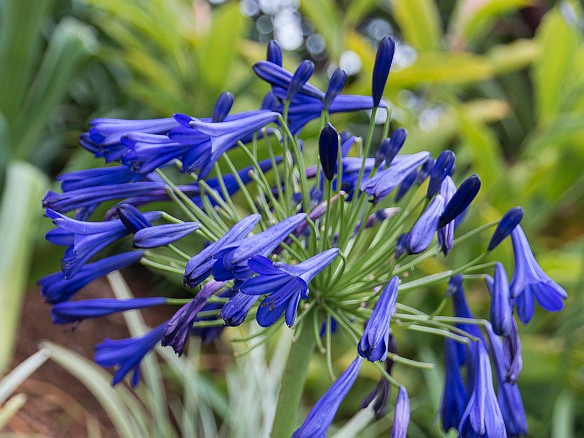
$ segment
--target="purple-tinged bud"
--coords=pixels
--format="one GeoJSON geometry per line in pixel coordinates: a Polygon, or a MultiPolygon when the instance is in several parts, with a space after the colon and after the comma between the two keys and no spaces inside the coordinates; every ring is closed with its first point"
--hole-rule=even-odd
{"type": "Polygon", "coordinates": [[[298,92],[308,80],[311,76],[314,70],[314,63],[308,60],[304,60],[299,66],[295,72],[291,79],[288,87],[286,100],[291,101],[298,92]]]}
{"type": "Polygon", "coordinates": [[[487,284],[491,292],[491,297],[490,318],[493,330],[498,336],[508,336],[512,327],[512,306],[510,298],[510,290],[507,275],[502,264],[497,262],[495,266],[494,275],[494,280],[487,279],[487,284]]]}
{"type": "Polygon", "coordinates": [[[389,166],[393,160],[397,155],[405,142],[407,135],[407,130],[402,128],[397,128],[393,133],[390,139],[385,155],[385,165],[389,166]]]}
{"type": "Polygon", "coordinates": [[[218,98],[215,104],[213,111],[212,118],[212,122],[216,123],[219,122],[223,122],[229,113],[232,107],[234,101],[234,97],[232,93],[228,92],[223,92],[218,98]]]}
{"type": "Polygon", "coordinates": [[[439,221],[438,226],[440,228],[448,224],[452,221],[466,209],[474,199],[480,190],[481,184],[480,178],[475,173],[469,177],[461,184],[456,192],[452,197],[445,207],[439,221]]]}
{"type": "Polygon", "coordinates": [[[418,184],[422,184],[430,175],[435,165],[436,161],[435,159],[431,158],[429,158],[420,168],[417,178],[416,183],[418,184]]]}
{"type": "Polygon", "coordinates": [[[267,46],[267,50],[266,57],[267,61],[282,67],[283,63],[283,57],[281,48],[275,40],[271,40],[267,46]]]}
{"type": "Polygon", "coordinates": [[[192,233],[201,227],[199,224],[194,222],[184,222],[186,223],[174,224],[166,224],[145,228],[135,233],[133,241],[134,248],[155,248],[168,245],[192,233]]]}
{"type": "Polygon", "coordinates": [[[400,258],[406,251],[407,247],[407,242],[409,235],[409,233],[402,233],[398,238],[396,244],[395,254],[394,256],[396,260],[400,258]]]}
{"type": "Polygon", "coordinates": [[[509,236],[522,219],[524,213],[521,207],[517,206],[509,210],[501,219],[489,243],[488,247],[488,251],[491,251],[495,248],[508,236],[509,236]]]}
{"type": "MultiPolygon", "coordinates": [[[[449,253],[454,243],[455,222],[453,221],[438,229],[438,240],[442,251],[445,256],[449,253]]],[[[450,176],[447,176],[442,183],[440,193],[445,198],[445,205],[447,205],[457,190],[454,182],[450,176]]]]}
{"type": "Polygon", "coordinates": [[[379,106],[384,90],[390,70],[395,50],[395,42],[390,36],[385,36],[380,43],[376,55],[372,78],[372,94],[374,107],[379,106]]]}
{"type": "Polygon", "coordinates": [[[448,175],[452,175],[455,159],[455,154],[449,150],[444,150],[439,156],[434,165],[430,174],[430,179],[427,192],[427,197],[430,198],[439,193],[442,182],[448,175]]]}
{"type": "Polygon", "coordinates": [[[426,209],[422,214],[410,232],[407,243],[407,249],[409,254],[417,254],[426,250],[430,245],[437,230],[440,216],[444,210],[444,199],[441,195],[437,195],[430,203],[426,209]]]}
{"type": "Polygon", "coordinates": [[[339,140],[338,134],[335,128],[328,122],[321,132],[319,139],[319,154],[323,172],[328,181],[332,181],[335,174],[337,163],[339,140]]]}
{"type": "Polygon", "coordinates": [[[117,209],[117,214],[119,218],[124,225],[128,230],[134,234],[140,230],[145,228],[152,227],[152,224],[144,217],[140,211],[136,209],[133,205],[127,204],[121,204],[117,209]]]}
{"type": "Polygon", "coordinates": [[[261,106],[260,108],[265,110],[274,111],[279,104],[279,101],[277,97],[274,93],[270,91],[270,92],[266,93],[262,101],[261,106]]]}
{"type": "Polygon", "coordinates": [[[407,391],[404,386],[400,386],[396,403],[394,415],[394,421],[392,429],[391,438],[406,438],[410,417],[410,405],[407,391]]]}
{"type": "Polygon", "coordinates": [[[512,317],[511,324],[511,329],[508,336],[503,337],[503,348],[505,368],[506,368],[505,381],[514,384],[516,381],[522,369],[523,362],[522,361],[522,349],[516,321],[512,317]]]}
{"type": "Polygon", "coordinates": [[[327,111],[330,106],[334,100],[341,92],[345,84],[347,79],[347,75],[345,71],[341,68],[337,68],[333,73],[330,80],[323,102],[323,109],[327,111]]]}
{"type": "Polygon", "coordinates": [[[378,167],[385,159],[389,146],[390,142],[390,138],[385,138],[380,144],[376,152],[375,161],[374,167],[378,167]]]}

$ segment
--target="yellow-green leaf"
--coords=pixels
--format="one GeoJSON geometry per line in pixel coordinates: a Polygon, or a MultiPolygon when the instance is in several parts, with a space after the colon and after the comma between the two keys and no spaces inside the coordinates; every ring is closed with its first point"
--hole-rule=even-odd
{"type": "Polygon", "coordinates": [[[442,33],[440,15],[437,6],[433,0],[390,0],[391,7],[402,34],[405,40],[416,49],[424,51],[438,50],[440,44],[440,40],[442,33]]]}

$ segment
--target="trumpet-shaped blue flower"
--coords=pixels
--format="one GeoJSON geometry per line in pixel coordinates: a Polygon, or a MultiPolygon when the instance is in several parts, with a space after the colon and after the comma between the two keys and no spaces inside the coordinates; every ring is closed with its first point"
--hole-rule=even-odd
{"type": "Polygon", "coordinates": [[[509,382],[506,377],[506,369],[503,348],[500,338],[487,326],[486,328],[490,343],[492,355],[494,362],[497,381],[497,397],[499,405],[505,425],[506,430],[508,437],[517,437],[527,435],[528,432],[525,411],[519,389],[515,382],[509,382]]]}
{"type": "Polygon", "coordinates": [[[492,236],[488,246],[488,251],[492,250],[500,244],[505,238],[511,234],[511,233],[520,222],[522,218],[524,213],[522,207],[515,207],[506,212],[505,214],[501,219],[495,231],[492,236]]]}
{"type": "Polygon", "coordinates": [[[494,390],[492,376],[491,366],[485,344],[482,342],[471,343],[470,348],[472,352],[471,356],[474,360],[468,364],[470,368],[469,374],[472,385],[472,389],[458,429],[461,436],[472,436],[499,437],[504,438],[507,436],[504,422],[501,411],[494,390]]]}
{"type": "MultiPolygon", "coordinates": [[[[47,215],[60,230],[53,230],[46,234],[46,238],[52,243],[61,244],[65,242],[68,246],[62,261],[62,268],[66,278],[71,278],[80,271],[83,265],[102,249],[130,233],[130,231],[119,219],[105,222],[88,222],[78,221],[67,217],[50,209],[46,209],[47,215]],[[57,239],[52,238],[58,235],[57,239]]],[[[154,211],[145,213],[145,220],[149,222],[161,218],[161,212],[154,211]]]]}
{"type": "Polygon", "coordinates": [[[143,256],[143,251],[134,251],[116,255],[82,266],[79,272],[72,279],[67,279],[64,273],[60,272],[50,274],[37,281],[41,288],[40,293],[44,300],[51,304],[56,304],[68,300],[81,289],[92,281],[109,273],[123,268],[139,261],[143,256]]]}
{"type": "Polygon", "coordinates": [[[99,365],[105,367],[118,367],[113,377],[112,384],[115,385],[122,381],[127,374],[132,370],[131,386],[136,387],[140,379],[140,363],[146,354],[150,351],[160,342],[166,323],[165,322],[141,337],[115,340],[110,339],[106,339],[95,347],[94,361],[99,365]]]}
{"type": "Polygon", "coordinates": [[[212,272],[215,279],[222,281],[233,279],[244,281],[250,278],[253,273],[246,262],[256,255],[264,256],[268,256],[299,224],[305,220],[307,214],[301,213],[288,218],[260,233],[233,244],[224,247],[213,256],[216,260],[213,265],[212,272]]]}
{"type": "Polygon", "coordinates": [[[154,248],[167,245],[180,239],[192,233],[201,227],[199,224],[194,222],[187,222],[179,224],[166,224],[144,228],[136,232],[133,239],[134,248],[154,248]]]}
{"type": "Polygon", "coordinates": [[[377,361],[383,361],[387,359],[389,340],[389,329],[391,317],[395,311],[398,293],[399,277],[394,276],[380,294],[379,299],[366,326],[363,336],[358,344],[358,352],[360,356],[372,362],[377,361]]]}
{"type": "Polygon", "coordinates": [[[361,190],[366,192],[369,196],[373,196],[375,201],[381,200],[402,183],[407,176],[425,162],[431,155],[427,152],[422,152],[410,155],[403,155],[395,158],[387,169],[381,171],[371,178],[361,183],[361,190]]]}
{"type": "Polygon", "coordinates": [[[520,225],[517,225],[514,229],[511,234],[515,259],[515,267],[510,287],[512,297],[516,303],[518,316],[525,325],[531,320],[534,310],[534,297],[543,308],[548,311],[558,311],[563,309],[563,300],[567,298],[567,292],[546,275],[540,267],[534,257],[526,237],[520,225]]]}
{"type": "Polygon", "coordinates": [[[239,290],[243,293],[256,296],[268,294],[259,306],[256,318],[259,325],[266,327],[270,326],[276,322],[284,312],[287,325],[292,326],[295,320],[298,304],[301,298],[305,300],[308,296],[308,286],[311,280],[329,265],[338,255],[339,250],[335,248],[325,251],[312,257],[297,265],[291,266],[281,262],[273,263],[265,257],[255,256],[248,261],[249,268],[259,275],[244,282],[239,290]]]}
{"type": "Polygon", "coordinates": [[[223,282],[210,281],[201,289],[194,299],[180,308],[167,323],[162,334],[161,343],[164,347],[170,345],[179,356],[183,354],[187,342],[192,330],[192,327],[198,314],[204,307],[207,303],[208,299],[224,287],[225,283],[223,282]]]}
{"type": "Polygon", "coordinates": [[[152,298],[141,298],[120,300],[112,298],[102,298],[77,301],[68,301],[55,304],[51,309],[51,313],[54,324],[67,324],[79,322],[85,319],[95,318],[129,310],[138,309],[165,304],[167,298],[159,297],[152,298]]]}
{"type": "Polygon", "coordinates": [[[332,385],[329,389],[314,406],[308,415],[301,427],[294,432],[291,438],[324,438],[329,427],[341,403],[348,393],[357,377],[361,366],[361,358],[357,357],[352,363],[339,377],[332,385]]]}
{"type": "Polygon", "coordinates": [[[394,415],[394,420],[392,429],[391,438],[406,438],[410,417],[410,405],[407,391],[404,386],[400,386],[396,403],[394,415]]]}
{"type": "Polygon", "coordinates": [[[452,428],[458,428],[464,412],[467,400],[467,395],[460,368],[464,362],[464,358],[459,357],[460,348],[457,346],[456,342],[450,339],[446,339],[444,352],[445,358],[445,378],[440,411],[441,424],[444,431],[447,432],[452,428]]]}
{"type": "Polygon", "coordinates": [[[409,254],[417,254],[426,250],[430,245],[438,228],[438,224],[440,216],[444,210],[444,199],[441,195],[437,195],[430,203],[426,209],[422,214],[408,235],[407,248],[409,254]]]}
{"type": "Polygon", "coordinates": [[[497,335],[503,336],[507,336],[511,333],[513,316],[512,315],[512,305],[510,297],[510,292],[508,280],[506,272],[502,264],[497,262],[495,266],[494,278],[491,282],[490,278],[487,281],[491,294],[490,320],[494,331],[497,335]]]}
{"type": "Polygon", "coordinates": [[[228,231],[216,242],[211,244],[204,249],[192,258],[187,264],[183,278],[185,285],[192,288],[203,281],[211,274],[214,263],[215,263],[214,256],[224,248],[244,239],[254,228],[261,218],[258,214],[247,216],[236,224],[228,231]]]}

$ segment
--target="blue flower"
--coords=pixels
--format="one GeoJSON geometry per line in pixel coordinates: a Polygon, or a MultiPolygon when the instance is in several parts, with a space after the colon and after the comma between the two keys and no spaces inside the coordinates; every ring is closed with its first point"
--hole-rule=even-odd
{"type": "Polygon", "coordinates": [[[426,250],[430,245],[438,228],[438,224],[440,216],[444,210],[444,198],[438,194],[430,203],[426,209],[422,214],[410,232],[408,237],[407,248],[409,254],[417,254],[426,250]]]}
{"type": "MultiPolygon", "coordinates": [[[[50,231],[45,237],[52,243],[59,244],[66,243],[68,247],[62,261],[62,268],[65,278],[71,278],[80,271],[83,265],[102,249],[127,235],[131,232],[119,219],[105,222],[88,222],[78,221],[67,217],[50,209],[46,209],[47,215],[59,229],[50,231]]],[[[153,221],[161,217],[161,212],[153,211],[144,214],[145,220],[153,221]]]]}
{"type": "Polygon", "coordinates": [[[222,92],[218,98],[213,109],[212,119],[211,121],[215,123],[224,121],[228,115],[231,109],[234,102],[234,97],[232,93],[228,92],[222,92]]]}
{"type": "Polygon", "coordinates": [[[291,266],[281,262],[273,263],[265,257],[257,256],[251,258],[248,262],[249,268],[259,275],[246,281],[241,285],[240,290],[244,294],[257,296],[268,294],[259,306],[256,317],[258,324],[264,327],[270,326],[276,322],[284,312],[287,325],[293,326],[296,316],[297,307],[301,298],[305,300],[308,298],[308,286],[311,280],[329,265],[338,255],[339,250],[335,248],[327,250],[308,259],[297,265],[291,266]]]}
{"type": "Polygon", "coordinates": [[[304,60],[297,68],[290,81],[287,90],[286,100],[291,101],[298,92],[308,80],[314,71],[314,63],[308,60],[304,60]]]}
{"type": "Polygon", "coordinates": [[[119,166],[80,170],[60,175],[55,179],[61,182],[61,188],[63,192],[68,192],[76,190],[100,186],[105,186],[135,182],[144,178],[146,175],[138,175],[132,171],[128,166],[119,166]]]}
{"type": "Polygon", "coordinates": [[[483,342],[471,343],[470,349],[473,360],[468,362],[469,366],[469,379],[472,389],[458,429],[461,436],[465,436],[506,437],[505,425],[499,405],[494,391],[491,367],[486,347],[483,342]]]}
{"type": "Polygon", "coordinates": [[[517,225],[511,234],[515,259],[515,268],[510,286],[512,298],[515,300],[518,316],[525,325],[531,320],[534,310],[534,297],[543,308],[548,311],[558,311],[563,309],[563,300],[567,298],[567,292],[546,275],[537,263],[534,257],[526,237],[520,225],[517,225]]]}
{"type": "MultiPolygon", "coordinates": [[[[439,228],[437,234],[439,243],[442,251],[445,256],[448,254],[454,243],[454,238],[455,224],[453,220],[445,225],[439,228]]],[[[446,206],[452,198],[456,191],[456,185],[450,176],[447,176],[443,181],[441,186],[440,193],[443,197],[446,206]]]]}
{"type": "Polygon", "coordinates": [[[200,224],[193,222],[184,222],[186,223],[174,224],[167,224],[149,227],[137,231],[133,239],[133,245],[137,248],[154,248],[167,245],[188,235],[200,228],[200,224]]]}
{"type": "Polygon", "coordinates": [[[445,378],[440,411],[440,416],[443,430],[447,433],[450,428],[458,428],[464,412],[467,400],[467,396],[460,368],[464,362],[464,358],[459,357],[460,348],[456,342],[450,339],[446,339],[445,344],[445,378]]]}
{"type": "Polygon", "coordinates": [[[492,281],[486,280],[491,293],[490,319],[494,332],[498,335],[503,336],[507,336],[511,333],[513,316],[512,315],[512,305],[510,297],[510,292],[508,280],[506,272],[502,264],[497,262],[495,266],[494,277],[492,281]]]}
{"type": "Polygon", "coordinates": [[[475,173],[463,181],[457,190],[447,204],[445,204],[444,211],[441,216],[437,227],[441,227],[445,226],[462,214],[474,199],[480,190],[481,182],[479,178],[475,173]]]}
{"type": "Polygon", "coordinates": [[[325,437],[328,430],[341,403],[351,388],[358,375],[361,365],[361,358],[357,357],[352,363],[339,377],[315,405],[300,428],[296,430],[292,436],[294,438],[310,438],[325,437]]]}
{"type": "Polygon", "coordinates": [[[451,176],[454,172],[455,154],[449,150],[444,150],[439,156],[434,164],[430,174],[430,178],[427,191],[427,197],[431,198],[439,192],[441,187],[442,182],[447,176],[451,176]]]}
{"type": "Polygon", "coordinates": [[[522,218],[524,213],[522,207],[515,207],[506,212],[505,214],[501,219],[495,231],[492,236],[488,246],[488,251],[492,250],[500,244],[515,228],[520,222],[522,218]]]}
{"type": "Polygon", "coordinates": [[[503,337],[503,346],[505,369],[506,371],[504,379],[506,382],[515,383],[522,369],[523,364],[522,359],[522,351],[521,342],[519,337],[517,324],[513,318],[512,320],[511,329],[508,336],[503,337]]]}
{"type": "Polygon", "coordinates": [[[183,278],[185,285],[192,288],[203,281],[211,274],[213,266],[215,262],[213,258],[219,251],[228,246],[245,238],[254,228],[261,218],[258,214],[248,216],[237,223],[216,242],[211,244],[194,256],[187,264],[183,278]]]}
{"type": "Polygon", "coordinates": [[[327,180],[331,181],[335,175],[335,171],[337,168],[337,163],[339,144],[339,137],[335,128],[329,123],[327,124],[320,133],[319,142],[319,155],[322,166],[322,170],[327,180]]]}
{"type": "Polygon", "coordinates": [[[145,195],[156,190],[165,190],[166,184],[159,182],[135,182],[133,183],[113,184],[104,189],[104,186],[87,187],[74,190],[59,194],[49,191],[42,200],[44,208],[50,209],[61,213],[65,213],[77,209],[90,208],[91,210],[103,202],[111,200],[145,195]]]}
{"type": "Polygon", "coordinates": [[[372,90],[373,104],[375,107],[379,106],[390,70],[395,50],[395,42],[391,37],[387,36],[380,41],[377,52],[373,70],[372,81],[372,90]]]}
{"type": "Polygon", "coordinates": [[[201,289],[194,299],[180,308],[167,323],[164,329],[161,341],[162,346],[170,345],[179,356],[182,355],[198,313],[205,307],[208,299],[222,288],[226,284],[223,282],[210,281],[201,289]]]}
{"type": "Polygon", "coordinates": [[[489,326],[486,327],[491,347],[492,355],[494,362],[497,380],[497,396],[508,437],[519,437],[528,433],[525,411],[519,389],[515,382],[509,382],[506,377],[506,369],[503,348],[500,338],[496,336],[489,326]]]}
{"type": "Polygon", "coordinates": [[[47,303],[54,304],[69,300],[73,295],[90,282],[111,272],[121,269],[138,261],[143,257],[143,251],[134,251],[112,256],[83,266],[77,274],[71,279],[66,279],[64,274],[61,272],[50,274],[39,280],[38,283],[41,287],[41,295],[47,303]]]}
{"type": "Polygon", "coordinates": [[[369,196],[373,196],[375,201],[381,200],[402,183],[407,176],[425,162],[431,155],[427,152],[421,152],[416,154],[399,156],[394,158],[388,168],[379,172],[371,178],[361,183],[360,189],[366,192],[369,196]]]}
{"type": "Polygon", "coordinates": [[[390,319],[395,311],[398,293],[399,277],[394,276],[380,294],[378,301],[367,324],[362,337],[358,345],[358,352],[360,356],[372,362],[386,360],[388,352],[390,319]]]}
{"type": "Polygon", "coordinates": [[[279,45],[275,40],[271,40],[267,46],[267,50],[266,57],[267,61],[275,64],[282,67],[283,56],[282,55],[282,51],[279,45]]]}
{"type": "Polygon", "coordinates": [[[247,264],[248,260],[257,255],[268,256],[299,224],[305,220],[307,214],[301,213],[288,218],[258,234],[242,240],[238,243],[225,246],[213,256],[216,260],[213,265],[212,272],[216,280],[224,281],[229,280],[234,278],[238,280],[244,281],[250,278],[253,273],[247,264]]]}
{"type": "Polygon", "coordinates": [[[396,403],[394,415],[394,420],[392,429],[391,438],[406,438],[410,417],[410,405],[407,391],[404,386],[400,386],[396,403]]]}
{"type": "Polygon", "coordinates": [[[225,321],[225,326],[238,326],[243,323],[249,311],[258,299],[260,296],[248,295],[237,291],[233,296],[231,296],[222,308],[220,314],[221,318],[225,321]]]}
{"type": "Polygon", "coordinates": [[[332,103],[342,90],[347,80],[347,75],[345,71],[341,68],[337,68],[333,73],[329,82],[325,96],[323,100],[323,108],[326,112],[332,103]]]}
{"type": "Polygon", "coordinates": [[[74,302],[70,301],[63,302],[56,304],[51,308],[51,313],[54,324],[66,324],[79,322],[85,319],[94,318],[109,315],[113,313],[165,304],[167,298],[159,297],[152,298],[141,298],[120,300],[112,298],[103,298],[84,300],[74,302]]]}
{"type": "Polygon", "coordinates": [[[116,386],[130,371],[134,371],[131,381],[131,386],[136,387],[140,379],[140,363],[146,354],[150,351],[160,342],[166,323],[165,322],[141,337],[116,340],[106,339],[95,347],[95,352],[94,359],[97,364],[104,367],[118,367],[113,377],[112,384],[116,386]]]}

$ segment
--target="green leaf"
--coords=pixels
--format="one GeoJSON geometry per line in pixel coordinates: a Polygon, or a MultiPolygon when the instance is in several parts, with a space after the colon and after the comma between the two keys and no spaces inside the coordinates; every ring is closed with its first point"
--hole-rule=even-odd
{"type": "Polygon", "coordinates": [[[552,436],[558,438],[572,438],[575,436],[574,432],[575,416],[575,407],[576,401],[573,394],[566,389],[559,395],[554,404],[552,423],[552,436]]]}
{"type": "Polygon", "coordinates": [[[212,23],[211,28],[205,39],[197,49],[200,69],[201,80],[219,94],[223,89],[229,77],[232,73],[230,68],[236,55],[239,41],[242,36],[244,28],[244,18],[239,9],[239,5],[234,2],[223,5],[216,9],[212,17],[212,23]]]}
{"type": "Polygon", "coordinates": [[[536,109],[538,118],[540,122],[551,119],[557,112],[566,84],[566,74],[574,56],[579,42],[579,38],[577,32],[567,24],[558,10],[551,10],[544,18],[538,30],[536,38],[541,47],[541,51],[544,55],[534,67],[533,72],[534,85],[536,98],[536,109]]]}
{"type": "Polygon", "coordinates": [[[344,14],[344,23],[345,27],[356,28],[360,21],[364,18],[369,14],[375,11],[378,5],[378,0],[360,0],[358,1],[349,1],[348,6],[344,14]]]}
{"type": "Polygon", "coordinates": [[[29,164],[15,160],[8,166],[0,210],[0,240],[5,256],[0,259],[0,331],[2,338],[0,345],[0,373],[3,373],[11,358],[18,329],[23,296],[27,285],[30,261],[37,223],[42,217],[40,199],[47,186],[46,178],[38,169],[29,164]]]}
{"type": "Polygon", "coordinates": [[[492,48],[487,52],[486,56],[491,66],[497,74],[505,73],[522,69],[527,67],[539,60],[542,54],[540,46],[536,42],[531,39],[519,39],[507,44],[497,45],[492,48]]]}
{"type": "Polygon", "coordinates": [[[431,51],[440,49],[440,41],[442,34],[440,14],[438,8],[433,0],[389,0],[396,20],[401,30],[404,39],[415,48],[421,51],[431,51]]]}
{"type": "MultiPolygon", "coordinates": [[[[341,15],[337,6],[333,0],[303,0],[301,3],[301,11],[304,16],[309,19],[316,29],[325,39],[328,53],[332,59],[338,59],[343,48],[343,31],[341,25],[341,15]]],[[[351,2],[354,3],[362,3],[360,2],[351,2]]]]}

